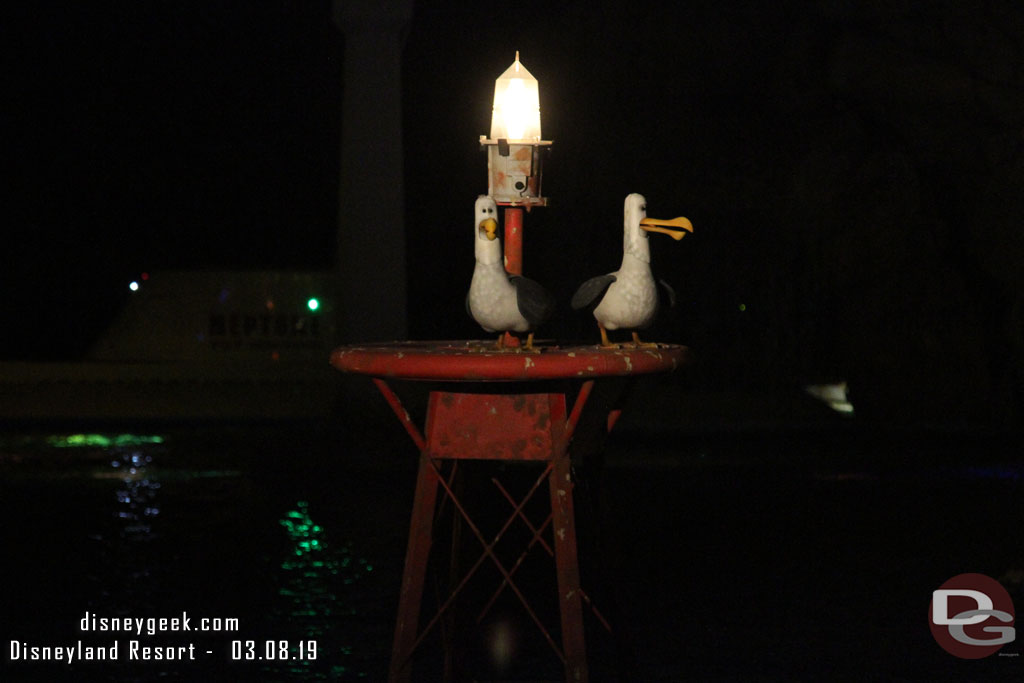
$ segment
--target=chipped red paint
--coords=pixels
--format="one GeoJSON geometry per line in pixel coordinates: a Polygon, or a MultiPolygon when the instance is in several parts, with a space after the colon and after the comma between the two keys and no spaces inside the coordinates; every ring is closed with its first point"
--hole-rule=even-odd
{"type": "MultiPolygon", "coordinates": [[[[523,271],[523,208],[506,207],[504,214],[504,265],[507,272],[513,275],[522,275],[523,271]]],[[[503,336],[503,346],[515,348],[520,346],[520,339],[509,332],[505,332],[503,336]]]]}
{"type": "Polygon", "coordinates": [[[564,396],[560,394],[493,394],[432,392],[428,409],[431,418],[426,447],[432,457],[450,459],[543,460],[550,459],[554,446],[550,428],[551,419],[565,420],[564,396]]]}
{"type": "Polygon", "coordinates": [[[505,270],[512,275],[523,275],[523,209],[519,208],[509,207],[504,210],[504,244],[505,270]]]}
{"type": "Polygon", "coordinates": [[[582,346],[566,347],[535,345],[538,352],[496,350],[492,341],[457,341],[453,342],[399,342],[342,347],[334,351],[330,363],[340,371],[384,378],[415,380],[495,382],[565,379],[586,379],[615,376],[628,376],[672,371],[684,365],[689,359],[689,349],[685,346],[661,344],[656,348],[638,348],[606,349],[599,346],[582,346]]]}

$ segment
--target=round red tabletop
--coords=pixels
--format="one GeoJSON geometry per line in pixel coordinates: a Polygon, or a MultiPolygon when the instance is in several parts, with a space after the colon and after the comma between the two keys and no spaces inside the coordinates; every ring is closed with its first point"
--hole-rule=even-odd
{"type": "Polygon", "coordinates": [[[597,378],[669,372],[687,363],[690,350],[684,346],[668,344],[637,348],[604,348],[600,346],[570,346],[536,345],[533,352],[520,349],[496,350],[494,341],[412,341],[351,345],[338,348],[331,355],[330,363],[340,371],[384,378],[442,381],[514,381],[597,378]]]}

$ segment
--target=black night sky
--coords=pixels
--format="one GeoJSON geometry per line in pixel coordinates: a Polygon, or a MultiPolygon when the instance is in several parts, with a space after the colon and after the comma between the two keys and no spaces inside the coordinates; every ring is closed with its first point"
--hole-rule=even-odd
{"type": "MultiPolygon", "coordinates": [[[[617,266],[623,198],[631,191],[646,194],[652,216],[688,215],[698,230],[691,241],[654,241],[655,269],[680,292],[680,305],[661,322],[657,335],[701,351],[695,380],[726,386],[781,387],[816,378],[848,378],[874,413],[1006,427],[1020,416],[1024,383],[1024,316],[1019,219],[1024,203],[1024,12],[1016,1],[996,0],[969,12],[953,3],[754,2],[621,3],[610,0],[558,3],[526,1],[514,4],[417,2],[403,56],[405,215],[409,260],[409,337],[422,339],[479,337],[461,305],[473,266],[466,233],[473,199],[486,190],[486,161],[476,139],[487,131],[493,83],[516,53],[540,82],[544,134],[555,142],[543,179],[552,206],[527,216],[526,271],[566,302],[576,283],[617,266]]],[[[331,2],[206,2],[17,4],[4,10],[4,40],[9,56],[4,114],[7,179],[3,356],[12,359],[75,358],[119,309],[128,279],[143,270],[202,268],[331,268],[337,225],[344,35],[332,21],[331,2]]],[[[592,323],[565,311],[546,334],[555,338],[590,338],[592,323]]],[[[382,206],[381,221],[401,219],[382,206]]]]}
{"type": "Polygon", "coordinates": [[[341,35],[331,22],[329,3],[160,3],[148,5],[106,2],[49,8],[21,6],[24,15],[6,23],[18,56],[15,89],[7,96],[14,125],[7,126],[14,152],[8,159],[15,241],[7,303],[15,302],[18,320],[32,320],[31,334],[5,339],[5,352],[19,354],[74,354],[120,306],[126,282],[144,270],[205,267],[330,267],[336,222],[341,35]]]}

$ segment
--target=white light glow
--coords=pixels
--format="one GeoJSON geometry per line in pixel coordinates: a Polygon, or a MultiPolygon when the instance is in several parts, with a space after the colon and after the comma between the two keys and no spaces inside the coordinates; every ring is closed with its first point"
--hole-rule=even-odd
{"type": "Polygon", "coordinates": [[[537,80],[521,65],[517,52],[515,62],[496,80],[495,85],[490,138],[494,140],[500,139],[537,141],[541,139],[541,130],[539,106],[539,89],[537,80]]]}

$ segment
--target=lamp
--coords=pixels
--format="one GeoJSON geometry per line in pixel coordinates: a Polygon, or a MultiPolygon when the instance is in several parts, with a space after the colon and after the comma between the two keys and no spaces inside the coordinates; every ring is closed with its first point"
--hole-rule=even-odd
{"type": "Polygon", "coordinates": [[[517,50],[515,61],[495,82],[492,118],[490,136],[480,136],[480,144],[488,150],[488,193],[498,205],[530,208],[534,206],[545,206],[548,200],[541,195],[541,148],[548,147],[553,143],[541,139],[538,80],[521,64],[517,50]]]}
{"type": "Polygon", "coordinates": [[[520,63],[517,52],[515,62],[496,80],[490,134],[490,138],[532,142],[541,139],[540,125],[538,81],[520,63]]]}

